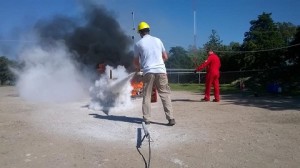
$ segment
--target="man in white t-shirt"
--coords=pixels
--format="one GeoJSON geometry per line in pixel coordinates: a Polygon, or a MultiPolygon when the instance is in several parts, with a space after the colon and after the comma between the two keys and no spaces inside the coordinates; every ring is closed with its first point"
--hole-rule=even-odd
{"type": "Polygon", "coordinates": [[[142,69],[143,73],[143,82],[144,86],[143,91],[143,105],[142,103],[143,118],[146,124],[150,124],[151,120],[150,121],[151,113],[151,100],[152,88],[156,87],[162,102],[166,117],[168,121],[168,125],[171,126],[175,125],[175,120],[173,114],[173,110],[171,102],[170,92],[170,88],[168,84],[168,81],[165,64],[163,63],[169,58],[165,50],[164,46],[162,42],[159,38],[151,36],[150,34],[150,26],[145,22],[141,22],[138,26],[138,32],[142,38],[134,45],[134,63],[138,72],[142,69]]]}

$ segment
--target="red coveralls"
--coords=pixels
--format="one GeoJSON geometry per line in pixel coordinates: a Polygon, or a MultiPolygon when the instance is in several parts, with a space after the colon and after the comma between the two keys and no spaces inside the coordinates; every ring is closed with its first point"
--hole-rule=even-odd
{"type": "Polygon", "coordinates": [[[210,101],[210,91],[212,84],[214,88],[214,93],[215,101],[219,101],[220,99],[219,80],[220,74],[219,70],[221,66],[221,63],[219,57],[214,53],[213,53],[208,56],[207,60],[196,68],[196,71],[200,71],[206,67],[207,67],[206,81],[205,84],[205,95],[204,100],[206,101],[210,101]]]}

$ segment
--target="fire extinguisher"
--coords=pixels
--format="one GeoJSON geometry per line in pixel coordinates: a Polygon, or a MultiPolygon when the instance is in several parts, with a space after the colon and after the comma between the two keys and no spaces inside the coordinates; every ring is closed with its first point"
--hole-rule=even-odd
{"type": "Polygon", "coordinates": [[[157,102],[157,91],[156,87],[153,87],[152,90],[151,99],[151,103],[153,103],[157,102]]]}

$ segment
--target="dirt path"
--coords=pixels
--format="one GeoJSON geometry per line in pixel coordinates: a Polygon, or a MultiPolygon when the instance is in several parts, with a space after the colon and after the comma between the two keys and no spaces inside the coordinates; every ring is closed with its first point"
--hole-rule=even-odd
{"type": "MultiPolygon", "coordinates": [[[[235,168],[298,168],[300,164],[300,100],[282,97],[255,97],[243,95],[222,95],[222,101],[218,103],[197,101],[203,96],[198,93],[184,92],[172,92],[172,98],[177,124],[173,127],[166,126],[166,122],[160,102],[152,104],[152,118],[154,122],[148,128],[152,141],[150,146],[151,152],[150,167],[157,168],[235,168]]],[[[149,148],[147,138],[143,142],[139,152],[136,147],[137,143],[143,134],[141,122],[141,99],[134,99],[132,108],[118,111],[111,111],[108,116],[100,111],[93,111],[86,108],[89,98],[84,98],[80,101],[61,104],[54,104],[26,102],[19,97],[14,87],[0,87],[0,164],[2,168],[67,168],[71,167],[108,168],[143,168],[148,160],[149,148]]]]}

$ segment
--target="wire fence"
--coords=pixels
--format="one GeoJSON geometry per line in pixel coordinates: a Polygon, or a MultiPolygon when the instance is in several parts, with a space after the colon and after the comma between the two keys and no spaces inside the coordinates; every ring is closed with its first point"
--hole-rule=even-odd
{"type": "MultiPolygon", "coordinates": [[[[195,69],[167,69],[168,79],[170,83],[179,83],[177,84],[186,83],[205,83],[205,78],[206,72],[197,72],[195,75],[194,70],[195,69]]],[[[245,78],[251,76],[255,76],[264,71],[260,70],[244,70],[242,71],[232,71],[220,72],[220,84],[230,84],[233,82],[241,80],[243,78],[245,78]]]]}

